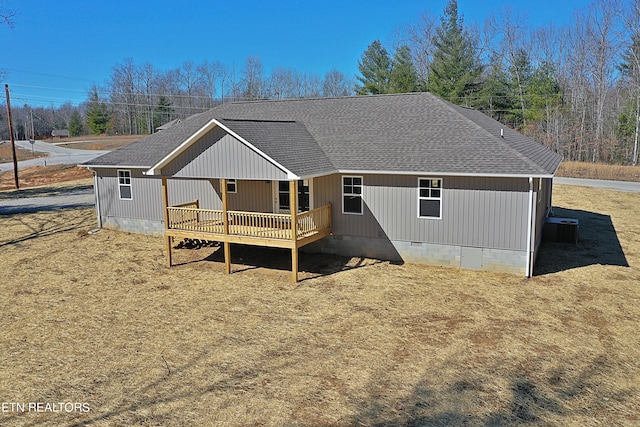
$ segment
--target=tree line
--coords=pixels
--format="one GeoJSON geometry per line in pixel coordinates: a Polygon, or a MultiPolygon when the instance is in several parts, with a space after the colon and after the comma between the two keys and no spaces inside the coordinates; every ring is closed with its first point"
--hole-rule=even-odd
{"type": "MultiPolygon", "coordinates": [[[[72,134],[93,133],[151,134],[162,124],[203,111],[230,100],[274,99],[395,93],[429,91],[456,104],[473,107],[555,150],[568,160],[637,164],[640,122],[640,0],[594,0],[587,7],[575,11],[572,23],[562,27],[551,25],[534,27],[522,16],[507,7],[490,15],[483,25],[466,23],[456,0],[450,0],[439,17],[426,13],[396,33],[389,49],[379,40],[372,41],[358,61],[358,75],[352,79],[335,68],[322,76],[281,67],[266,73],[259,57],[250,56],[240,69],[217,61],[197,63],[188,60],[175,69],[161,70],[149,63],[138,64],[130,57],[112,67],[108,80],[101,86],[93,85],[82,105],[65,104],[57,108],[31,108],[27,105],[14,109],[14,120],[18,132],[28,133],[29,117],[33,112],[36,135],[46,135],[54,128],[68,128],[72,134]]],[[[3,128],[0,122],[0,137],[4,139],[3,128]]]]}
{"type": "MultiPolygon", "coordinates": [[[[71,136],[86,134],[151,134],[161,125],[176,119],[182,119],[232,100],[274,99],[347,96],[353,94],[353,81],[335,68],[321,76],[283,67],[276,68],[267,76],[259,57],[249,56],[241,69],[216,61],[197,64],[187,60],[179,67],[166,71],[160,70],[150,63],[138,64],[130,57],[113,66],[107,82],[101,86],[94,84],[88,92],[86,101],[75,107],[68,103],[56,108],[49,108],[12,105],[14,126],[18,139],[29,139],[32,125],[31,115],[36,116],[33,121],[36,137],[47,137],[53,129],[69,129],[71,136]]],[[[0,125],[0,138],[8,139],[5,119],[0,125]]]]}
{"type": "Polygon", "coordinates": [[[507,8],[489,17],[483,27],[466,25],[455,0],[450,0],[439,19],[427,14],[403,30],[390,53],[377,39],[371,43],[359,61],[358,94],[429,91],[456,104],[473,107],[527,135],[558,152],[567,160],[637,164],[640,121],[640,0],[594,0],[585,9],[577,10],[572,24],[561,28],[551,25],[538,28],[530,26],[522,16],[507,8]]]}

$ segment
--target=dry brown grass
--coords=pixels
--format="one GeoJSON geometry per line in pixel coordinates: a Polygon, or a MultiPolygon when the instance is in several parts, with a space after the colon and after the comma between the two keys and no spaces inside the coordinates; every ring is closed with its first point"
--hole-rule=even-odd
{"type": "Polygon", "coordinates": [[[621,181],[640,182],[640,166],[630,166],[616,165],[597,163],[573,162],[562,162],[556,176],[566,177],[592,179],[612,180],[621,181]]]}
{"type": "MultiPolygon", "coordinates": [[[[7,402],[88,402],[90,413],[0,413],[0,425],[159,425],[170,426],[197,425],[338,426],[365,425],[638,425],[640,421],[640,349],[637,332],[640,319],[640,195],[557,185],[553,203],[582,216],[579,246],[547,245],[540,259],[539,275],[529,280],[517,276],[301,254],[302,283],[290,285],[286,252],[270,251],[273,261],[257,268],[251,253],[234,248],[234,274],[225,276],[216,256],[166,269],[162,239],[105,230],[87,236],[86,232],[96,225],[92,209],[0,217],[0,263],[4,275],[0,285],[0,400],[7,402]]],[[[215,248],[177,251],[177,262],[206,258],[215,248]]]]}
{"type": "MultiPolygon", "coordinates": [[[[73,165],[55,165],[51,166],[37,166],[21,169],[19,169],[19,180],[20,188],[23,189],[82,179],[93,177],[92,172],[87,169],[73,165]]],[[[0,173],[0,191],[7,190],[15,190],[14,173],[12,169],[11,171],[0,173]]]]}
{"type": "MultiPolygon", "coordinates": [[[[0,142],[0,163],[7,163],[13,161],[13,155],[11,146],[10,142],[0,142]]],[[[16,146],[16,154],[18,161],[26,160],[45,156],[47,155],[45,153],[33,152],[32,154],[32,150],[27,150],[16,146]]]]}

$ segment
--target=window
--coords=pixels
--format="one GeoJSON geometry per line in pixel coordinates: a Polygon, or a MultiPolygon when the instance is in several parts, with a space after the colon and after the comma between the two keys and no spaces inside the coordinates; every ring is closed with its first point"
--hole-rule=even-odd
{"type": "Polygon", "coordinates": [[[227,179],[227,192],[230,193],[237,193],[237,184],[236,179],[227,179]]]}
{"type": "Polygon", "coordinates": [[[284,213],[285,212],[290,212],[290,204],[289,185],[289,181],[279,181],[278,186],[278,191],[279,211],[284,213]]]}
{"type": "Polygon", "coordinates": [[[362,176],[343,176],[343,213],[348,214],[363,214],[362,191],[362,176]]]}
{"type": "Polygon", "coordinates": [[[438,178],[419,178],[418,199],[418,218],[430,218],[441,219],[441,206],[442,184],[442,179],[438,178]]]}
{"type": "Polygon", "coordinates": [[[120,199],[131,200],[132,198],[131,174],[130,170],[118,170],[118,175],[119,195],[120,199]]]}

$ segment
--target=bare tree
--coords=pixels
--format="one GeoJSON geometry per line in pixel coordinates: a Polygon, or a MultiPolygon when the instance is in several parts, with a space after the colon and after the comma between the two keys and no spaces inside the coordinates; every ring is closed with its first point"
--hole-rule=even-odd
{"type": "Polygon", "coordinates": [[[212,108],[215,104],[215,100],[217,96],[218,86],[219,81],[223,79],[224,68],[223,64],[218,61],[210,62],[206,61],[198,66],[198,72],[200,76],[201,85],[204,91],[205,96],[203,106],[207,108],[212,108]]]}
{"type": "Polygon", "coordinates": [[[0,0],[0,25],[6,25],[10,28],[14,28],[14,19],[17,14],[16,10],[9,9],[6,5],[6,0],[0,0]]]}
{"type": "Polygon", "coordinates": [[[191,115],[194,111],[194,107],[200,107],[200,104],[197,93],[198,86],[200,82],[200,77],[197,66],[195,65],[193,61],[184,61],[182,67],[176,70],[178,72],[174,75],[177,77],[179,85],[186,99],[186,105],[188,108],[191,115]]]}
{"type": "Polygon", "coordinates": [[[429,74],[433,53],[435,48],[433,42],[438,26],[438,20],[434,15],[425,12],[420,16],[415,24],[408,26],[405,30],[405,36],[399,39],[398,45],[407,44],[411,50],[415,68],[417,72],[420,86],[424,88],[428,87],[429,74]]]}
{"type": "Polygon", "coordinates": [[[252,100],[265,98],[265,83],[263,75],[263,66],[260,58],[253,56],[249,56],[245,62],[242,74],[242,86],[243,84],[242,96],[247,99],[252,100]]]}
{"type": "Polygon", "coordinates": [[[131,134],[135,134],[139,133],[137,118],[137,99],[138,91],[137,70],[133,58],[125,58],[122,63],[113,66],[110,82],[111,93],[110,100],[112,107],[116,113],[116,119],[124,125],[124,132],[131,134]]]}
{"type": "Polygon", "coordinates": [[[316,98],[321,96],[322,86],[322,79],[315,74],[311,73],[297,73],[297,97],[302,98],[316,98]]]}
{"type": "Polygon", "coordinates": [[[628,83],[631,100],[634,108],[635,123],[633,135],[633,145],[631,157],[631,162],[634,167],[638,164],[638,157],[640,125],[640,0],[633,0],[633,1],[627,14],[626,25],[629,30],[629,33],[625,48],[625,52],[621,66],[621,70],[628,83]]]}
{"type": "Polygon", "coordinates": [[[334,68],[325,74],[322,87],[322,97],[332,97],[347,96],[352,94],[351,88],[355,85],[348,81],[343,73],[334,68]]]}
{"type": "Polygon", "coordinates": [[[296,81],[295,72],[290,69],[282,67],[276,67],[271,73],[268,83],[268,95],[270,98],[281,99],[290,98],[294,97],[296,86],[296,81]]]}
{"type": "Polygon", "coordinates": [[[621,5],[618,0],[598,0],[590,5],[584,16],[585,23],[584,36],[587,52],[586,71],[591,84],[595,99],[594,112],[595,127],[593,136],[594,140],[591,156],[593,162],[599,160],[604,128],[604,119],[605,105],[609,91],[613,86],[617,55],[620,47],[619,35],[616,31],[620,21],[621,5]]]}

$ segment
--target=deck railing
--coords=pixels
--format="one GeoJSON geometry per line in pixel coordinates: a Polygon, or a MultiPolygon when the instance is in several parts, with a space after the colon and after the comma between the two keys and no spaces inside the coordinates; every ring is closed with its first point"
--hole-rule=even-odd
{"type": "Polygon", "coordinates": [[[315,232],[329,228],[331,228],[331,204],[305,212],[299,213],[297,216],[297,237],[300,238],[305,237],[315,232]]]}
{"type": "MultiPolygon", "coordinates": [[[[283,240],[292,240],[292,216],[288,214],[279,214],[238,211],[227,211],[228,225],[228,234],[233,235],[283,240]]],[[[177,206],[171,206],[167,208],[169,221],[168,228],[174,230],[224,234],[223,219],[223,210],[198,209],[194,203],[177,206]]],[[[307,212],[298,213],[297,218],[297,239],[303,238],[331,227],[331,205],[327,205],[307,212]]]]}

